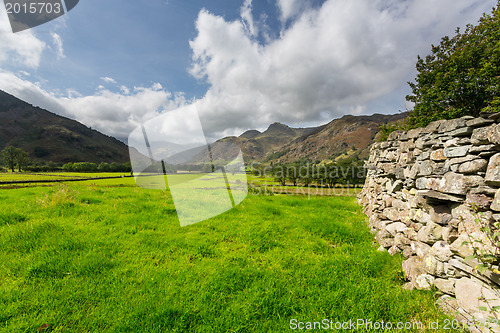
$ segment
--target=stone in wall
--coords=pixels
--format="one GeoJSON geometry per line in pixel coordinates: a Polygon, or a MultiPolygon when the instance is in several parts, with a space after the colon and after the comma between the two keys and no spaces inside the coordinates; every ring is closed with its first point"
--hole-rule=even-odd
{"type": "Polygon", "coordinates": [[[488,165],[488,161],[484,159],[474,159],[476,160],[469,161],[459,165],[458,171],[461,173],[466,174],[474,174],[480,172],[486,171],[486,169],[488,165]]]}
{"type": "Polygon", "coordinates": [[[474,207],[480,211],[485,211],[489,209],[490,209],[493,199],[491,197],[484,194],[478,193],[468,193],[466,197],[466,199],[465,203],[470,207],[474,207]]]}
{"type": "Polygon", "coordinates": [[[497,124],[490,128],[490,129],[487,134],[487,138],[489,142],[493,144],[500,145],[500,124],[497,124]]]}
{"type": "Polygon", "coordinates": [[[431,222],[429,222],[417,232],[417,239],[423,243],[432,244],[442,239],[442,227],[435,223],[431,222]]]}
{"type": "Polygon", "coordinates": [[[453,158],[466,156],[469,151],[471,147],[471,146],[467,145],[469,146],[464,146],[450,147],[444,148],[442,152],[445,158],[453,158]]]}
{"type": "Polygon", "coordinates": [[[455,292],[456,298],[460,307],[477,319],[485,319],[491,316],[491,313],[479,309],[489,309],[500,306],[499,294],[498,289],[484,284],[476,279],[464,277],[455,281],[455,292]]]}
{"type": "Polygon", "coordinates": [[[497,153],[491,157],[488,164],[486,173],[485,180],[488,185],[499,186],[500,186],[500,153],[497,153]]]}
{"type": "Polygon", "coordinates": [[[444,176],[440,181],[438,186],[436,190],[446,193],[462,195],[465,195],[471,188],[480,186],[484,184],[484,179],[479,176],[467,176],[460,174],[452,172],[447,172],[444,176]]]}
{"type": "Polygon", "coordinates": [[[402,262],[402,269],[407,279],[412,283],[413,287],[418,289],[422,289],[431,288],[425,283],[421,283],[417,282],[417,278],[421,276],[426,274],[423,264],[423,260],[415,256],[413,256],[402,262]]]}
{"type": "Polygon", "coordinates": [[[475,128],[478,127],[483,127],[487,125],[491,125],[495,121],[490,119],[480,117],[478,118],[476,118],[466,121],[466,126],[475,128]]]}
{"type": "Polygon", "coordinates": [[[442,230],[443,239],[446,243],[451,244],[457,239],[458,239],[459,234],[457,228],[455,228],[451,226],[444,226],[442,230]]]}
{"type": "Polygon", "coordinates": [[[439,279],[435,279],[434,284],[440,291],[446,294],[453,295],[455,295],[455,286],[456,282],[458,279],[453,278],[447,279],[437,278],[439,279]]]}
{"type": "Polygon", "coordinates": [[[496,193],[494,198],[490,206],[491,209],[495,211],[500,211],[500,188],[496,193]]]}

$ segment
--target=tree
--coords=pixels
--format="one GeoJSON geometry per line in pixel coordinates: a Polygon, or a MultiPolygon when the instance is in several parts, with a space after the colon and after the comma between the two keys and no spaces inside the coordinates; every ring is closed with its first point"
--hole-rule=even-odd
{"type": "Polygon", "coordinates": [[[93,172],[97,171],[97,166],[95,163],[89,162],[78,162],[73,164],[73,171],[80,172],[93,172]]]}
{"type": "Polygon", "coordinates": [[[19,172],[26,167],[29,163],[29,157],[28,153],[16,147],[9,146],[4,148],[0,153],[4,162],[11,171],[15,173],[15,167],[17,164],[19,172]]]}
{"type": "Polygon", "coordinates": [[[67,172],[71,171],[74,171],[74,163],[70,162],[67,163],[62,166],[62,170],[67,172]]]}
{"type": "Polygon", "coordinates": [[[30,162],[29,156],[28,153],[20,149],[18,149],[17,156],[17,160],[18,170],[20,173],[22,169],[25,170],[25,169],[28,165],[30,162]]]}
{"type": "Polygon", "coordinates": [[[13,146],[8,146],[1,151],[1,155],[4,162],[9,169],[13,172],[15,172],[15,168],[17,160],[18,148],[12,147],[13,146]]]}
{"type": "Polygon", "coordinates": [[[214,169],[212,164],[208,163],[207,163],[203,165],[201,172],[204,173],[209,173],[213,172],[214,169]]]}
{"type": "Polygon", "coordinates": [[[125,172],[132,172],[132,169],[131,162],[126,162],[122,164],[122,169],[123,167],[122,171],[125,172]]]}
{"type": "Polygon", "coordinates": [[[286,170],[285,172],[286,166],[277,164],[279,165],[277,165],[273,166],[272,173],[275,181],[279,183],[280,185],[285,186],[286,184],[286,170]]]}
{"type": "Polygon", "coordinates": [[[291,164],[293,165],[287,165],[286,170],[286,177],[289,182],[293,183],[293,186],[297,186],[298,179],[299,175],[298,170],[300,166],[301,165],[295,164],[291,164]]]}
{"type": "Polygon", "coordinates": [[[500,0],[492,13],[483,15],[477,26],[468,25],[464,33],[460,33],[459,29],[456,30],[456,35],[451,38],[447,36],[443,37],[440,44],[436,46],[432,45],[432,53],[423,59],[419,56],[416,66],[417,70],[417,76],[414,82],[409,82],[413,94],[405,97],[409,101],[415,103],[414,109],[410,113],[406,128],[412,128],[424,126],[435,120],[444,119],[450,119],[467,115],[478,116],[483,112],[498,112],[500,105],[500,0]]]}
{"type": "Polygon", "coordinates": [[[98,167],[98,171],[101,172],[108,172],[110,171],[110,167],[108,163],[102,162],[101,162],[98,167]]]}
{"type": "Polygon", "coordinates": [[[120,168],[119,164],[116,162],[112,162],[110,165],[110,171],[113,172],[118,172],[120,168]]]}

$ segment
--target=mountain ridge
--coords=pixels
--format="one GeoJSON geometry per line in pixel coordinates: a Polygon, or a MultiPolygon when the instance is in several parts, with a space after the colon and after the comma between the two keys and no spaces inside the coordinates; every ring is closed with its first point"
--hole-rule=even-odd
{"type": "Polygon", "coordinates": [[[263,132],[256,130],[248,130],[239,136],[231,136],[220,139],[209,145],[214,160],[223,159],[227,150],[239,146],[247,162],[252,161],[275,163],[290,163],[305,159],[317,162],[332,162],[340,158],[345,158],[353,155],[362,159],[367,157],[369,147],[374,141],[381,125],[402,120],[406,117],[408,113],[400,113],[392,115],[377,114],[366,116],[347,115],[316,127],[300,128],[294,128],[284,124],[276,122],[272,124],[263,132]]]}
{"type": "Polygon", "coordinates": [[[124,143],[112,137],[99,132],[67,117],[61,116],[44,109],[32,105],[12,95],[0,90],[0,150],[8,146],[18,147],[29,153],[31,159],[37,161],[66,163],[67,162],[92,162],[96,163],[105,162],[110,163],[114,162],[123,163],[129,161],[128,148],[124,143]]]}

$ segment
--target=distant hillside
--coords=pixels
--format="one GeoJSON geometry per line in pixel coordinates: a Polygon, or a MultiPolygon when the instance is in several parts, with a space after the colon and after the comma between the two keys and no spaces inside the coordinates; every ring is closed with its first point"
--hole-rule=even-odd
{"type": "Polygon", "coordinates": [[[247,131],[238,137],[232,136],[218,140],[210,145],[212,155],[215,160],[220,159],[227,155],[227,149],[233,149],[238,146],[240,147],[246,160],[262,160],[265,156],[274,151],[278,150],[283,146],[300,137],[314,132],[318,128],[292,128],[286,125],[277,122],[272,124],[262,133],[256,130],[251,130],[247,131]]]}
{"type": "MultiPolygon", "coordinates": [[[[246,161],[254,161],[280,163],[288,163],[303,160],[330,162],[355,155],[362,159],[368,157],[368,148],[374,141],[380,125],[401,120],[407,117],[406,112],[394,115],[385,115],[377,114],[369,116],[355,116],[347,115],[339,119],[333,120],[329,123],[321,126],[309,128],[293,128],[280,123],[275,123],[262,133],[256,130],[248,130],[238,137],[232,136],[221,139],[210,145],[213,158],[217,160],[229,155],[234,155],[234,150],[240,147],[246,161]]],[[[192,162],[198,161],[202,159],[201,153],[192,162]]]]}
{"type": "Polygon", "coordinates": [[[102,162],[114,162],[123,163],[129,161],[128,148],[125,144],[112,137],[107,136],[76,121],[55,114],[25,102],[0,90],[0,149],[10,145],[23,149],[29,153],[31,159],[40,161],[71,162],[84,161],[97,163],[102,162]]]}
{"type": "Polygon", "coordinates": [[[287,163],[307,159],[311,161],[333,161],[355,155],[361,159],[368,158],[368,147],[373,143],[381,125],[391,122],[395,122],[404,119],[408,113],[399,113],[401,114],[389,115],[376,114],[369,116],[358,116],[346,115],[339,119],[336,119],[325,125],[320,127],[314,132],[296,139],[281,147],[278,150],[267,156],[267,162],[287,163]]]}

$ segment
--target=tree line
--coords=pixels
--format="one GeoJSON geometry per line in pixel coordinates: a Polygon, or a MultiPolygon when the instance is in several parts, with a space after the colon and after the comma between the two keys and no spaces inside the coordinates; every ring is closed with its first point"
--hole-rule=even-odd
{"type": "Polygon", "coordinates": [[[102,162],[98,165],[94,163],[90,162],[71,162],[64,164],[61,168],[62,171],[73,172],[131,172],[131,166],[130,162],[122,163],[113,162],[111,163],[102,162]]]}
{"type": "Polygon", "coordinates": [[[70,162],[65,164],[53,162],[40,162],[31,160],[27,152],[17,147],[9,146],[0,151],[0,157],[3,165],[13,172],[17,171],[20,172],[24,171],[29,172],[52,172],[56,171],[77,172],[131,172],[131,166],[130,162],[122,163],[109,163],[103,162],[99,164],[88,162],[70,162]]]}
{"type": "Polygon", "coordinates": [[[262,165],[257,163],[251,163],[249,170],[255,176],[271,177],[281,185],[299,185],[308,186],[312,184],[328,187],[333,187],[338,184],[349,184],[351,185],[364,184],[366,176],[366,170],[364,167],[364,162],[353,156],[340,161],[326,164],[305,162],[300,162],[281,164],[262,165]]]}

